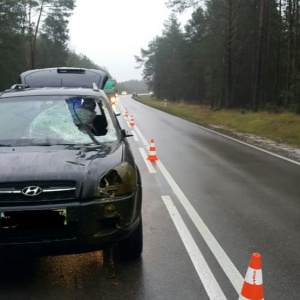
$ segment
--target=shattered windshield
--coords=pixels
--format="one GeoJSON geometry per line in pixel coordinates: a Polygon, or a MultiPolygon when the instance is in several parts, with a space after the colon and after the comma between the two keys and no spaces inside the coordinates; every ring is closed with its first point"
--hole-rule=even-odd
{"type": "Polygon", "coordinates": [[[56,144],[98,144],[117,140],[117,134],[106,105],[102,100],[89,97],[75,96],[27,96],[12,98],[2,99],[0,103],[0,146],[11,145],[17,146],[17,145],[56,144]]]}

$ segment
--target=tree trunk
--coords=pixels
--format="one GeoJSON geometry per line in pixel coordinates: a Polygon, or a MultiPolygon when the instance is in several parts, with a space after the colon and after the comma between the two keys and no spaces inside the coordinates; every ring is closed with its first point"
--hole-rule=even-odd
{"type": "Polygon", "coordinates": [[[42,16],[44,2],[41,2],[41,4],[38,19],[35,29],[35,31],[31,44],[31,68],[34,69],[35,67],[35,60],[36,46],[36,42],[39,29],[40,19],[41,21],[41,14],[42,16]]]}
{"type": "Polygon", "coordinates": [[[264,14],[265,3],[263,2],[266,0],[261,0],[259,19],[259,26],[258,41],[257,52],[256,65],[256,69],[254,81],[253,103],[252,107],[253,111],[257,111],[260,103],[260,92],[262,73],[262,59],[263,51],[262,53],[263,44],[264,14]]]}
{"type": "Polygon", "coordinates": [[[279,3],[279,12],[280,22],[278,25],[278,39],[277,50],[276,69],[274,87],[274,91],[273,95],[274,103],[278,103],[277,104],[279,107],[282,103],[281,104],[281,99],[278,95],[278,88],[279,78],[280,66],[281,48],[281,44],[282,38],[281,40],[282,26],[282,0],[280,0],[279,3]]]}
{"type": "Polygon", "coordinates": [[[288,3],[287,19],[288,27],[288,31],[287,50],[287,60],[286,79],[286,83],[285,104],[287,105],[289,101],[290,83],[291,75],[292,71],[292,67],[291,58],[292,57],[291,52],[292,47],[293,29],[293,24],[292,5],[292,0],[289,0],[288,3]]]}
{"type": "Polygon", "coordinates": [[[232,104],[232,85],[233,81],[232,79],[233,73],[232,75],[232,70],[233,58],[232,60],[233,52],[232,46],[233,32],[233,2],[234,1],[231,0],[227,1],[228,7],[228,21],[225,40],[226,38],[226,56],[225,60],[226,64],[226,78],[225,99],[225,106],[226,108],[230,108],[232,104]]]}

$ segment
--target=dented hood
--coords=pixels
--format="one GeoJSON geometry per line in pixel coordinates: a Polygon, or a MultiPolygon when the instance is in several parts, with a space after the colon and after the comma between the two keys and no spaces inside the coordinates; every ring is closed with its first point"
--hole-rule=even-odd
{"type": "Polygon", "coordinates": [[[33,180],[67,180],[84,181],[84,178],[89,177],[97,179],[104,173],[111,168],[121,163],[123,158],[123,149],[122,145],[112,147],[105,145],[98,149],[86,148],[73,148],[62,146],[41,147],[37,146],[31,147],[20,147],[0,148],[0,177],[2,182],[11,182],[33,180]]]}

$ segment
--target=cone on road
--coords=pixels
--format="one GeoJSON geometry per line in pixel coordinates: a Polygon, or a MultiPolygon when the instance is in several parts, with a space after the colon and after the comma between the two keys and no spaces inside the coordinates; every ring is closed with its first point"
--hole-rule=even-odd
{"type": "Polygon", "coordinates": [[[156,149],[154,141],[154,139],[151,139],[150,143],[149,152],[147,159],[151,161],[155,161],[159,159],[158,158],[156,154],[156,149]]]}
{"type": "Polygon", "coordinates": [[[262,275],[261,258],[260,254],[256,253],[253,253],[251,258],[244,282],[239,299],[240,300],[263,300],[264,298],[263,285],[262,275]]]}
{"type": "Polygon", "coordinates": [[[132,114],[131,116],[129,125],[133,127],[135,125],[134,120],[132,114]]]}
{"type": "Polygon", "coordinates": [[[128,111],[126,110],[124,115],[126,119],[127,117],[128,119],[128,111]]]}

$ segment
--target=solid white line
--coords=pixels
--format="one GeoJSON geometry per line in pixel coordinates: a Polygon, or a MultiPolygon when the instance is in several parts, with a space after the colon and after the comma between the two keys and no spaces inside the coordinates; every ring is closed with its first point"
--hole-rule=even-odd
{"type": "Polygon", "coordinates": [[[125,112],[125,109],[123,105],[118,101],[117,102],[117,107],[119,107],[122,112],[125,112]]]}
{"type": "MultiPolygon", "coordinates": [[[[159,159],[156,163],[160,170],[179,200],[191,219],[211,250],[214,255],[235,289],[239,294],[243,283],[243,278],[239,272],[225,252],[205,224],[189,201],[184,194],[170,174],[159,159]]],[[[143,148],[139,148],[142,155],[149,171],[151,174],[155,170],[152,163],[147,160],[147,156],[143,148]],[[153,169],[151,170],[150,164],[153,169]]],[[[146,146],[148,146],[148,144],[140,131],[137,127],[135,129],[146,146]]]]}
{"type": "Polygon", "coordinates": [[[139,140],[139,139],[134,130],[131,131],[131,132],[135,141],[138,142],[139,140]]]}
{"type": "Polygon", "coordinates": [[[181,217],[172,200],[169,196],[161,196],[167,208],[175,226],[191,259],[201,281],[208,295],[209,299],[226,299],[226,298],[209,267],[204,258],[188,229],[181,217]]]}
{"type": "Polygon", "coordinates": [[[218,135],[234,141],[252,148],[270,155],[287,161],[289,162],[300,166],[300,162],[299,162],[274,153],[263,149],[253,145],[247,143],[229,136],[223,134],[208,128],[202,126],[191,122],[187,121],[188,122],[207,131],[214,133],[218,135]]]}
{"type": "Polygon", "coordinates": [[[243,278],[239,272],[225,252],[203,221],[189,201],[159,159],[156,164],[160,170],[179,200],[189,216],[195,225],[201,235],[211,250],[235,289],[239,293],[241,289],[243,282],[243,278]]]}
{"type": "Polygon", "coordinates": [[[137,133],[140,137],[140,138],[142,141],[144,145],[144,146],[149,147],[149,144],[148,143],[141,132],[138,128],[139,127],[135,126],[135,129],[137,133]]]}
{"type": "Polygon", "coordinates": [[[263,149],[253,145],[247,143],[229,136],[221,133],[212,129],[205,127],[189,121],[182,119],[183,120],[193,125],[201,128],[205,130],[218,135],[234,141],[236,142],[252,148],[270,155],[284,160],[289,162],[300,166],[300,162],[290,159],[280,155],[274,153],[263,149]]]}
{"type": "Polygon", "coordinates": [[[152,163],[148,160],[147,159],[147,155],[144,149],[145,148],[139,148],[141,154],[148,169],[150,173],[156,173],[156,172],[155,168],[154,168],[152,163]]]}
{"type": "MultiPolygon", "coordinates": [[[[174,180],[170,174],[159,159],[156,163],[160,170],[179,200],[200,233],[210,249],[214,255],[235,289],[239,295],[243,282],[243,278],[239,272],[225,252],[205,224],[189,201],[174,180]]],[[[150,173],[154,172],[157,173],[153,167],[152,163],[147,160],[147,156],[143,148],[139,148],[148,169],[150,173]],[[150,164],[152,167],[151,169],[150,164]]],[[[148,147],[148,143],[139,129],[135,126],[136,131],[140,137],[144,144],[144,145],[148,147]]],[[[223,136],[231,139],[236,140],[231,138],[214,131],[198,125],[196,125],[204,129],[223,136]]],[[[245,144],[244,144],[248,146],[252,145],[245,144]]]]}

